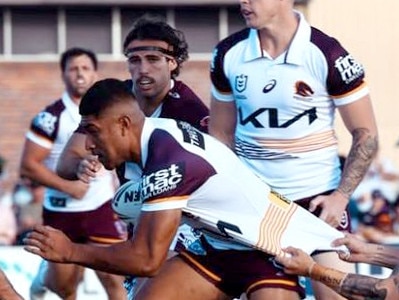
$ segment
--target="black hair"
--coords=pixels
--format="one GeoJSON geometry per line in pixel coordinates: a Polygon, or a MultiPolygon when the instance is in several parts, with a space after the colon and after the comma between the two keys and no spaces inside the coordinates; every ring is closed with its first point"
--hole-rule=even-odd
{"type": "Polygon", "coordinates": [[[91,115],[98,116],[105,110],[109,107],[116,103],[126,102],[129,101],[133,101],[134,97],[130,90],[124,81],[120,81],[119,79],[108,78],[95,82],[89,89],[85,94],[82,99],[79,106],[79,111],[80,115],[85,116],[91,115]]]}
{"type": "Polygon", "coordinates": [[[163,41],[173,47],[172,52],[175,59],[178,65],[176,69],[172,71],[172,77],[176,77],[180,74],[180,69],[184,61],[188,60],[188,45],[185,39],[183,32],[173,28],[159,17],[145,15],[141,17],[134,22],[133,26],[125,38],[123,45],[124,52],[132,40],[146,40],[146,39],[163,41]]]}
{"type": "Polygon", "coordinates": [[[94,52],[88,49],[76,47],[67,50],[61,55],[60,64],[60,66],[63,73],[66,69],[67,62],[72,58],[79,56],[84,55],[88,56],[91,60],[93,64],[95,70],[97,70],[98,66],[98,61],[96,56],[94,52]]]}

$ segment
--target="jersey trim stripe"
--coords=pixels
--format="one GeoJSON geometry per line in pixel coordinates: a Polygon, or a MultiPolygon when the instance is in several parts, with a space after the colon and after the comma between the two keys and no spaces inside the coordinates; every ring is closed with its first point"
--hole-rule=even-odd
{"type": "Polygon", "coordinates": [[[183,256],[187,259],[193,264],[200,270],[204,273],[215,281],[220,282],[221,280],[221,278],[212,272],[205,268],[185,252],[180,252],[179,255],[183,256]]]}
{"type": "Polygon", "coordinates": [[[334,130],[329,130],[324,132],[312,134],[306,137],[295,139],[263,139],[257,138],[256,140],[262,147],[270,149],[276,149],[288,152],[297,153],[312,151],[321,149],[337,145],[337,139],[334,130]]]}
{"type": "Polygon", "coordinates": [[[249,286],[246,292],[247,292],[247,295],[251,290],[260,285],[267,284],[276,284],[290,286],[297,286],[296,282],[285,280],[270,279],[266,279],[257,282],[249,286]]]}

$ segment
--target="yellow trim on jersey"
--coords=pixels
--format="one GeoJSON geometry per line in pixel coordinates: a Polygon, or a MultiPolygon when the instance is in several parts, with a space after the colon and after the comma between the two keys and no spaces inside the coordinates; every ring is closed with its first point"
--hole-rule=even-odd
{"type": "Polygon", "coordinates": [[[104,244],[113,244],[118,243],[124,241],[124,239],[113,238],[109,238],[99,237],[90,236],[89,239],[94,242],[104,244]]]}
{"type": "Polygon", "coordinates": [[[356,88],[344,94],[338,95],[336,96],[330,95],[331,98],[335,100],[338,99],[344,98],[353,94],[354,94],[360,90],[366,87],[367,85],[365,81],[363,81],[361,85],[360,85],[356,88]]]}
{"type": "Polygon", "coordinates": [[[177,201],[183,200],[187,200],[189,197],[189,195],[186,195],[182,196],[176,196],[163,198],[147,201],[149,202],[144,202],[144,204],[154,204],[167,202],[172,201],[179,200],[177,201]]]}
{"type": "Polygon", "coordinates": [[[329,130],[324,132],[313,134],[305,137],[294,139],[261,139],[257,138],[255,139],[262,147],[270,149],[276,149],[281,150],[287,152],[296,153],[307,152],[320,149],[326,148],[337,144],[337,139],[334,130],[329,130]]]}
{"type": "Polygon", "coordinates": [[[289,286],[297,286],[297,283],[292,281],[275,279],[267,279],[263,280],[256,282],[249,286],[247,290],[246,291],[247,293],[252,289],[259,285],[264,284],[279,284],[289,286]]]}
{"type": "Polygon", "coordinates": [[[188,253],[182,252],[178,254],[182,256],[183,256],[187,259],[203,272],[212,279],[219,282],[221,281],[221,278],[212,272],[207,269],[191,257],[188,253]]]}
{"type": "Polygon", "coordinates": [[[281,244],[281,240],[282,236],[286,229],[292,216],[295,212],[298,206],[292,203],[288,206],[280,205],[282,200],[279,198],[279,204],[275,204],[277,197],[273,199],[270,204],[260,225],[258,243],[257,241],[256,247],[271,254],[276,255],[282,254],[281,244]]]}

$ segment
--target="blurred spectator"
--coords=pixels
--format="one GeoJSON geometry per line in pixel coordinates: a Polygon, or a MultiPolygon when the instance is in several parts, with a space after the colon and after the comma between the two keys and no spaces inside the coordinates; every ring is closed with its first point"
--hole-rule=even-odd
{"type": "Polygon", "coordinates": [[[31,230],[34,225],[38,224],[42,224],[42,205],[43,199],[44,187],[26,178],[22,178],[14,187],[13,198],[14,207],[17,218],[18,229],[16,243],[18,245],[23,245],[23,239],[27,233],[31,230]]]}
{"type": "Polygon", "coordinates": [[[374,190],[379,190],[390,203],[394,203],[398,194],[399,189],[399,170],[395,166],[392,161],[384,157],[382,157],[380,151],[375,158],[370,166],[368,171],[363,180],[354,194],[359,196],[363,193],[370,193],[374,190]]]}
{"type": "Polygon", "coordinates": [[[366,240],[373,243],[392,244],[399,244],[399,236],[395,231],[395,213],[391,204],[385,197],[380,190],[374,190],[370,193],[364,193],[361,197],[357,199],[357,206],[360,212],[358,228],[357,233],[366,240]]]}
{"type": "Polygon", "coordinates": [[[14,244],[16,237],[17,231],[17,227],[16,220],[12,205],[12,198],[11,194],[7,189],[5,170],[5,160],[0,157],[0,245],[10,245],[14,244]]]}

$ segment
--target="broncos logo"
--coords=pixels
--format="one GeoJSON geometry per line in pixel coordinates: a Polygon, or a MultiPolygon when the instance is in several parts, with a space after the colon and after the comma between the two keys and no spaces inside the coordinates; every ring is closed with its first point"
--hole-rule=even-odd
{"type": "Polygon", "coordinates": [[[314,92],[310,86],[306,83],[302,81],[297,81],[295,84],[295,94],[298,95],[305,97],[309,97],[314,94],[314,92]]]}

